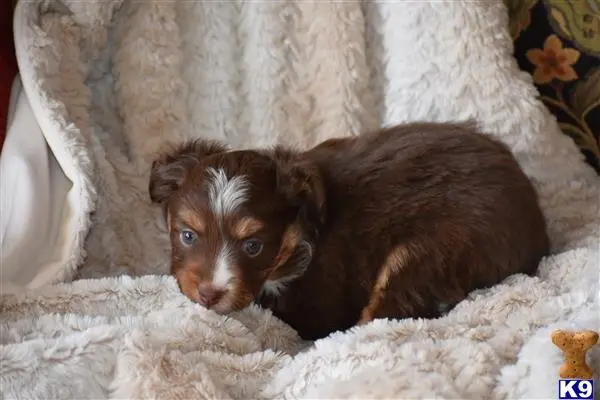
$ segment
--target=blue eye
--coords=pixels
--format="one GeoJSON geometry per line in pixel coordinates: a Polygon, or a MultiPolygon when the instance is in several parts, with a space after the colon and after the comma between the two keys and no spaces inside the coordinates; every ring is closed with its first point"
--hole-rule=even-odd
{"type": "Polygon", "coordinates": [[[248,239],[243,242],[243,248],[247,255],[251,257],[254,257],[258,255],[262,251],[263,245],[261,241],[257,239],[251,238],[252,239],[248,239]]]}
{"type": "Polygon", "coordinates": [[[195,233],[190,230],[185,229],[187,230],[182,230],[180,233],[180,239],[182,243],[186,246],[191,246],[195,241],[197,237],[195,233]]]}

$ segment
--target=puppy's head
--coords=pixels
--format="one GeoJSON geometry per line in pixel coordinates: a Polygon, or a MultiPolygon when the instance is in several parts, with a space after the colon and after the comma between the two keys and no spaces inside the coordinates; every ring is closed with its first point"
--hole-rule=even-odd
{"type": "Polygon", "coordinates": [[[228,151],[219,144],[200,141],[192,142],[164,155],[153,163],[149,187],[150,198],[163,206],[172,245],[172,272],[176,277],[182,291],[190,298],[220,313],[227,313],[244,308],[260,294],[266,292],[276,295],[290,281],[302,275],[311,259],[313,250],[306,240],[325,219],[325,198],[323,185],[318,168],[298,153],[281,149],[269,151],[228,151]]]}

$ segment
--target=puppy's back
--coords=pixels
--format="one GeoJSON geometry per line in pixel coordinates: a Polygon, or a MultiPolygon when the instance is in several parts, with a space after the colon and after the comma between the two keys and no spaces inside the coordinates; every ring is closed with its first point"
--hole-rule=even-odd
{"type": "Polygon", "coordinates": [[[490,237],[506,235],[499,246],[520,260],[509,262],[511,269],[525,268],[522,272],[534,273],[541,254],[547,254],[549,247],[545,220],[540,209],[536,191],[507,146],[488,136],[477,132],[472,123],[450,124],[414,123],[365,134],[337,144],[343,148],[332,157],[333,148],[315,148],[315,153],[330,153],[325,157],[320,157],[330,191],[328,199],[335,199],[340,209],[363,216],[356,223],[382,226],[381,235],[386,232],[400,240],[421,231],[427,232],[447,229],[449,237],[459,235],[462,230],[481,234],[481,245],[488,249],[490,237]],[[508,244],[513,244],[512,251],[508,244]]]}
{"type": "MultiPolygon", "coordinates": [[[[307,155],[319,164],[327,190],[328,220],[320,233],[315,265],[296,286],[299,292],[329,289],[315,287],[315,282],[342,282],[346,299],[335,301],[330,294],[327,303],[333,307],[323,313],[329,317],[300,322],[312,336],[321,329],[318,324],[346,327],[354,323],[372,296],[378,277],[391,258],[399,263],[390,270],[397,271],[387,278],[387,290],[392,294],[371,317],[427,317],[436,315],[436,306],[441,303],[453,304],[465,298],[470,291],[495,284],[514,273],[534,274],[540,259],[548,253],[549,246],[545,223],[534,188],[506,146],[486,136],[479,134],[468,124],[409,124],[351,138],[330,140],[309,151],[307,155]]],[[[299,308],[311,308],[310,302],[320,300],[303,298],[304,304],[299,308]]]]}

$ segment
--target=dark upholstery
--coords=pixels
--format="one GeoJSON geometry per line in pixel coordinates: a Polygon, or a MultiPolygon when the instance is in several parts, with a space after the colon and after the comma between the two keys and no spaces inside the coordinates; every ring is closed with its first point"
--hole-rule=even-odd
{"type": "Polygon", "coordinates": [[[531,73],[544,103],[557,118],[563,132],[574,140],[586,157],[587,160],[600,174],[600,0],[504,0],[509,9],[511,33],[515,43],[515,56],[521,68],[531,73]]]}

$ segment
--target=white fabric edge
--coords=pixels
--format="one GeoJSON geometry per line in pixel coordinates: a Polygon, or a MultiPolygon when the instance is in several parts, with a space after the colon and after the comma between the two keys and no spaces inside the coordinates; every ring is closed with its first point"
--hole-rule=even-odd
{"type": "Polygon", "coordinates": [[[31,36],[29,26],[35,26],[33,19],[39,15],[36,3],[19,1],[15,8],[13,20],[13,31],[16,57],[23,86],[33,112],[50,149],[67,178],[72,182],[72,186],[67,195],[63,216],[64,220],[64,240],[59,261],[47,266],[44,274],[40,275],[27,286],[31,289],[53,283],[70,279],[75,272],[83,253],[83,242],[80,238],[86,234],[89,229],[90,221],[82,205],[88,202],[84,189],[81,174],[77,166],[72,163],[73,156],[67,153],[67,146],[61,131],[60,123],[53,118],[53,111],[43,100],[47,96],[36,79],[37,74],[27,55],[29,45],[27,41],[31,36]],[[73,254],[74,249],[78,254],[73,254]]]}
{"type": "Polygon", "coordinates": [[[36,287],[36,283],[44,283],[52,275],[57,263],[64,266],[64,262],[57,253],[64,237],[64,222],[62,218],[65,204],[64,200],[71,184],[62,171],[48,146],[37,121],[33,115],[29,101],[22,88],[21,77],[17,75],[13,82],[11,94],[6,138],[0,158],[0,198],[2,205],[0,211],[1,228],[0,237],[1,260],[0,271],[3,283],[9,281],[13,284],[36,287]]]}

